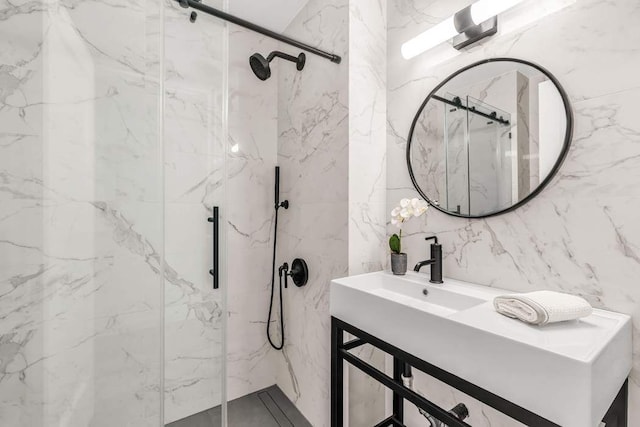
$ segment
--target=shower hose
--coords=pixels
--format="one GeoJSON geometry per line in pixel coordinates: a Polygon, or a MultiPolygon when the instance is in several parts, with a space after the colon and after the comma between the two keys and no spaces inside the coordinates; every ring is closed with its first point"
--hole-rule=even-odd
{"type": "Polygon", "coordinates": [[[276,204],[275,211],[274,232],[272,265],[271,286],[271,294],[269,306],[269,311],[267,325],[267,337],[270,344],[275,350],[281,350],[284,346],[284,328],[283,311],[282,274],[279,275],[279,293],[280,315],[280,321],[281,341],[279,346],[275,344],[271,337],[270,327],[272,315],[275,284],[276,255],[277,243],[278,212],[280,206],[276,204]]]}

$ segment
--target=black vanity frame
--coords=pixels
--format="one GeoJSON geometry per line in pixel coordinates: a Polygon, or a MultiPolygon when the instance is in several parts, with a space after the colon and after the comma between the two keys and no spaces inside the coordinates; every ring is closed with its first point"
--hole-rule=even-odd
{"type": "MultiPolygon", "coordinates": [[[[414,356],[351,325],[332,316],[331,321],[331,427],[343,427],[343,414],[344,392],[343,388],[344,360],[393,391],[393,415],[379,422],[375,427],[383,427],[388,426],[403,427],[404,417],[403,403],[405,399],[451,427],[467,427],[471,425],[461,421],[444,409],[403,385],[401,377],[404,365],[407,364],[461,391],[471,397],[488,405],[526,425],[538,427],[559,427],[558,425],[507,400],[414,356]],[[348,352],[364,344],[370,344],[393,357],[393,378],[348,352]],[[344,343],[344,332],[346,332],[357,338],[344,343]]],[[[627,407],[628,381],[625,382],[603,420],[608,427],[627,427],[627,407]]]]}

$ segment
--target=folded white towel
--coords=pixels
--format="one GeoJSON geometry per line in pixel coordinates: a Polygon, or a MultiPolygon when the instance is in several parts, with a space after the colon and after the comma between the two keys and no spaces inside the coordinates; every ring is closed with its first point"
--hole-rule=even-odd
{"type": "Polygon", "coordinates": [[[581,297],[552,291],[537,291],[535,292],[499,296],[494,298],[494,307],[497,312],[506,316],[517,319],[531,324],[542,325],[550,323],[572,320],[585,317],[591,314],[593,309],[589,303],[581,297]]]}

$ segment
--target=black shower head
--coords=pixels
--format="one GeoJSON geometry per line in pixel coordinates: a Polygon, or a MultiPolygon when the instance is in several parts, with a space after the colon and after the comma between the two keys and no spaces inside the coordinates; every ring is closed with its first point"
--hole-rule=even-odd
{"type": "Polygon", "coordinates": [[[254,53],[250,58],[250,65],[255,75],[261,80],[267,80],[271,76],[271,72],[269,63],[260,53],[254,53]]]}
{"type": "Polygon", "coordinates": [[[269,54],[268,58],[264,58],[260,53],[254,53],[250,58],[250,65],[255,75],[261,80],[266,80],[271,76],[270,63],[276,56],[296,63],[296,67],[300,72],[304,68],[306,61],[306,56],[304,53],[300,53],[298,57],[295,57],[278,51],[274,51],[269,54]]]}

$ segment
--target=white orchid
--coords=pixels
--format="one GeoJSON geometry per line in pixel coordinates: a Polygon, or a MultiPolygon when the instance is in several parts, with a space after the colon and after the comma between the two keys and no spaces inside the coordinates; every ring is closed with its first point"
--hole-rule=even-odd
{"type": "Polygon", "coordinates": [[[400,205],[394,208],[391,212],[391,223],[400,229],[399,233],[391,236],[389,243],[392,252],[397,253],[401,253],[402,224],[407,220],[414,217],[419,217],[424,214],[425,214],[429,206],[426,201],[416,198],[411,199],[405,198],[400,200],[400,205]]]}
{"type": "Polygon", "coordinates": [[[428,211],[428,203],[423,200],[416,198],[411,199],[405,198],[400,201],[400,205],[394,208],[391,212],[391,223],[401,229],[403,222],[413,217],[419,217],[428,211]]]}

